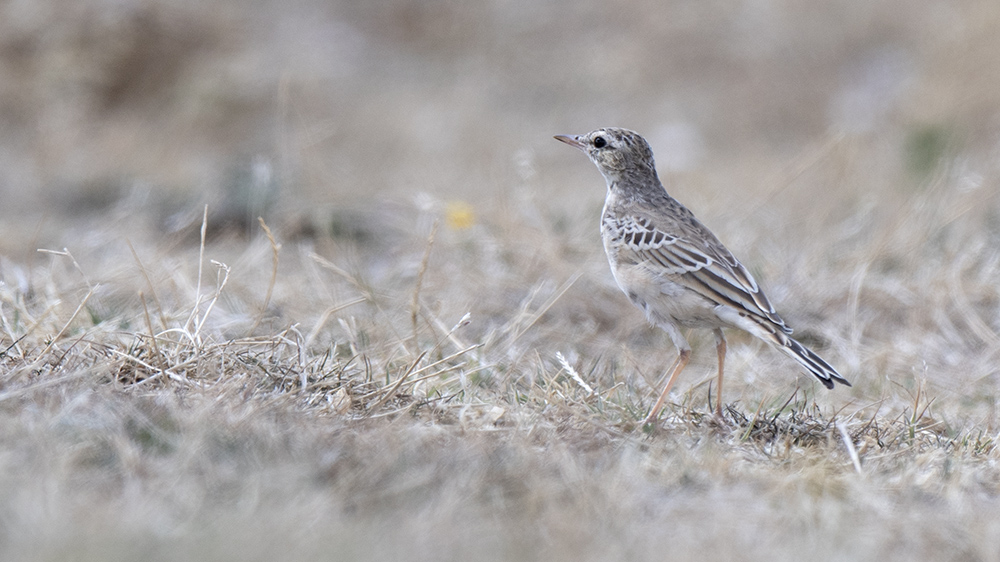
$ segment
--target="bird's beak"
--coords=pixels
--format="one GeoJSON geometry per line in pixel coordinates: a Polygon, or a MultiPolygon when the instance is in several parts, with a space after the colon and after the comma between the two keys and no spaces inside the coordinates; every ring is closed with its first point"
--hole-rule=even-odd
{"type": "Polygon", "coordinates": [[[582,151],[586,152],[587,147],[585,143],[581,141],[579,136],[555,135],[554,138],[558,140],[576,148],[582,151]]]}

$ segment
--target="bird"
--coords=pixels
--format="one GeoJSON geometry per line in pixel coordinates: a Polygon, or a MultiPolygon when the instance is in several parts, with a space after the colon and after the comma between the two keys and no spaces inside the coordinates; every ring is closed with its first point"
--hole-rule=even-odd
{"type": "Polygon", "coordinates": [[[675,381],[690,360],[691,348],[681,328],[713,329],[718,357],[715,415],[722,420],[722,384],[727,346],[723,328],[741,330],[772,345],[796,361],[830,390],[836,383],[852,386],[833,366],[791,336],[793,331],[779,315],[749,271],[689,209],[670,196],[658,177],[651,147],[643,137],[632,130],[608,127],[580,135],[558,135],[554,138],[584,152],[597,167],[606,181],[607,193],[600,224],[603,243],[614,279],[630,301],[643,312],[649,322],[665,331],[678,351],[667,381],[656,402],[642,423],[643,427],[655,422],[675,381]]]}

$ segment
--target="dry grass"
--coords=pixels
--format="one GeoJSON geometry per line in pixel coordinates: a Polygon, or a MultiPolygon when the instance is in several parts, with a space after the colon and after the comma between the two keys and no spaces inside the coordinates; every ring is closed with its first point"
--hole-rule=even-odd
{"type": "Polygon", "coordinates": [[[636,1],[623,13],[597,2],[486,9],[447,1],[284,6],[263,3],[247,13],[223,1],[209,18],[196,5],[168,7],[138,1],[38,12],[11,5],[0,22],[1,122],[15,125],[0,154],[6,210],[0,238],[0,560],[441,560],[694,560],[1000,560],[998,370],[1000,347],[1000,172],[996,160],[999,13],[992,2],[970,0],[952,5],[844,2],[814,14],[814,5],[791,1],[744,11],[636,1]],[[724,424],[710,416],[715,359],[710,334],[691,334],[695,352],[655,433],[638,428],[675,353],[613,286],[596,231],[603,184],[590,164],[548,137],[601,125],[631,126],[649,134],[673,194],[691,206],[750,267],[796,332],[855,384],[829,393],[785,358],[752,340],[731,334],[724,424]]]}
{"type": "MultiPolygon", "coordinates": [[[[684,559],[706,552],[734,559],[791,558],[815,547],[850,558],[994,558],[997,532],[992,506],[1000,485],[992,404],[982,383],[964,395],[929,374],[901,372],[907,349],[849,341],[857,311],[824,307],[827,328],[838,336],[827,355],[858,353],[861,368],[847,371],[856,384],[850,392],[827,393],[782,359],[746,341],[735,346],[725,425],[710,417],[710,357],[692,369],[655,435],[636,426],[655,398],[655,379],[671,356],[664,341],[631,318],[609,318],[627,306],[611,289],[580,277],[532,281],[510,264],[529,263],[527,245],[501,246],[496,281],[478,280],[483,296],[467,318],[450,296],[451,266],[443,258],[462,255],[467,234],[442,227],[428,256],[425,236],[415,235],[409,244],[410,268],[389,271],[381,284],[332,264],[309,240],[280,246],[271,305],[265,308],[274,250],[266,237],[217,243],[173,260],[156,253],[156,245],[99,244],[85,255],[51,254],[28,272],[7,262],[8,275],[29,280],[24,288],[4,287],[3,318],[7,344],[0,404],[4,446],[2,481],[5,559],[177,559],[452,558],[646,559],[669,549],[684,559]],[[760,372],[758,385],[741,384],[747,372],[760,372]],[[609,315],[604,327],[586,316],[609,315]],[[520,289],[509,278],[524,275],[520,289]]],[[[879,278],[911,291],[920,276],[906,268],[879,278]]],[[[358,241],[338,240],[326,255],[365,255],[358,241]]],[[[947,298],[938,313],[959,322],[962,312],[947,298]]],[[[850,300],[850,284],[828,298],[850,300]]],[[[883,300],[869,297],[857,307],[866,311],[883,300]]],[[[478,224],[483,233],[507,230],[492,224],[478,224]]]]}

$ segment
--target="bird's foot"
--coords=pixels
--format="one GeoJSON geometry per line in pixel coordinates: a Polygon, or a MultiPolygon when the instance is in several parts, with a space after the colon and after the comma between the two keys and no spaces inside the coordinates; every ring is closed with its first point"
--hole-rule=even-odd
{"type": "Polygon", "coordinates": [[[724,411],[721,407],[717,407],[714,411],[709,421],[713,425],[717,427],[730,427],[731,423],[724,415],[724,411]]]}

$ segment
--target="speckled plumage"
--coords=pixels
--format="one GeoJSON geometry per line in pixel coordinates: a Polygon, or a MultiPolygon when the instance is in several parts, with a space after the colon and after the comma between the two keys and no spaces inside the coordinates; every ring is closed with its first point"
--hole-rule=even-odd
{"type": "Polygon", "coordinates": [[[584,151],[597,166],[607,182],[608,192],[601,220],[602,239],[616,283],[633,303],[643,311],[650,322],[666,331],[679,352],[664,389],[645,421],[649,423],[655,420],[677,376],[690,359],[690,346],[678,328],[711,328],[715,333],[719,360],[716,413],[721,416],[721,391],[726,344],[722,328],[738,328],[772,344],[798,362],[828,388],[833,388],[835,382],[851,386],[831,365],[790,336],[792,331],[777,313],[750,273],[706,226],[697,220],[689,210],[669,195],[657,176],[652,151],[646,141],[635,132],[617,128],[604,128],[579,136],[558,136],[554,138],[584,151]]]}

